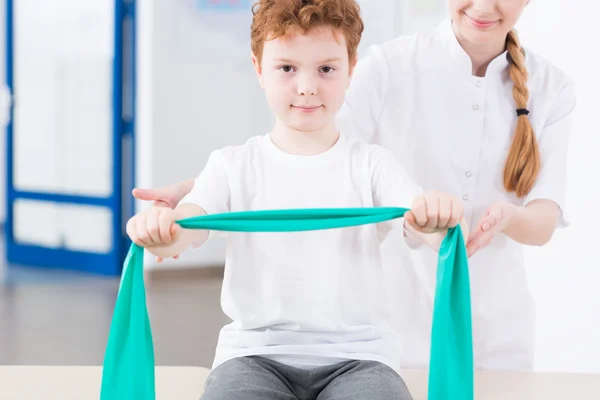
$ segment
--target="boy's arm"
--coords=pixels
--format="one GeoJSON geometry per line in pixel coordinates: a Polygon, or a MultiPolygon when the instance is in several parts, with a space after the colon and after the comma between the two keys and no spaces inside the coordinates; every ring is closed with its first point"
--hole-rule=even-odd
{"type": "MultiPolygon", "coordinates": [[[[217,150],[212,152],[204,168],[194,181],[185,183],[188,191],[180,200],[174,210],[167,207],[155,207],[166,212],[175,213],[174,221],[192,217],[210,214],[224,213],[230,211],[230,190],[227,172],[227,163],[226,158],[222,150],[217,150]]],[[[159,258],[164,258],[176,256],[181,253],[192,245],[196,248],[205,243],[211,235],[209,230],[198,230],[182,229],[178,224],[173,224],[178,234],[175,241],[167,246],[163,246],[159,249],[148,249],[159,258]]]]}
{"type": "MultiPolygon", "coordinates": [[[[382,206],[414,208],[413,201],[417,198],[423,196],[423,190],[414,182],[405,169],[397,160],[391,152],[386,151],[387,154],[380,158],[376,165],[372,170],[372,183],[375,206],[382,206]]],[[[405,240],[409,247],[414,249],[420,247],[423,243],[438,252],[446,235],[446,231],[440,231],[432,233],[426,233],[415,228],[416,222],[412,211],[408,211],[401,225],[397,222],[391,222],[384,225],[382,231],[385,236],[392,228],[403,228],[405,240]]],[[[463,217],[461,220],[461,227],[463,231],[463,235],[468,234],[467,227],[463,217]]]]}
{"type": "MultiPolygon", "coordinates": [[[[371,180],[373,196],[373,202],[375,207],[395,207],[410,208],[412,202],[415,197],[422,194],[422,190],[410,177],[406,171],[389,150],[375,149],[371,169],[371,180]]],[[[413,230],[406,222],[406,218],[386,222],[378,224],[380,235],[385,238],[390,230],[395,229],[403,229],[404,233],[404,237],[408,245],[413,248],[419,247],[422,243],[420,235],[413,234],[413,230]]]]}

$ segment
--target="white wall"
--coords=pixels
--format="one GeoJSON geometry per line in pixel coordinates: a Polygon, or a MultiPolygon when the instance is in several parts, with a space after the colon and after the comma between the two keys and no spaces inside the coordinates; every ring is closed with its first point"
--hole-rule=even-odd
{"type": "Polygon", "coordinates": [[[600,371],[600,259],[598,250],[600,215],[597,211],[600,203],[600,182],[598,175],[600,168],[597,163],[600,138],[597,120],[599,103],[600,79],[597,69],[597,61],[600,56],[598,25],[596,20],[600,12],[600,3],[591,1],[546,0],[531,2],[518,26],[522,43],[549,60],[568,74],[576,84],[578,103],[575,114],[569,153],[569,170],[568,206],[572,224],[567,230],[559,231],[549,245],[539,249],[529,249],[527,253],[527,263],[530,282],[538,306],[537,335],[537,367],[543,370],[600,371]]]}
{"type": "MultiPolygon", "coordinates": [[[[217,13],[206,15],[199,13],[194,0],[154,0],[139,3],[139,36],[142,40],[139,56],[139,100],[137,140],[137,186],[154,187],[194,177],[201,171],[211,151],[225,145],[242,143],[251,136],[267,132],[271,125],[271,119],[264,97],[256,80],[250,59],[249,28],[251,17],[249,10],[233,14],[217,13]]],[[[186,254],[175,263],[180,266],[190,266],[222,264],[225,250],[223,241],[217,239],[208,243],[201,251],[186,254]]],[[[146,257],[147,268],[157,267],[152,257],[146,257]]],[[[171,263],[167,261],[158,267],[168,267],[171,263]]],[[[138,210],[148,205],[138,203],[138,210]]]]}

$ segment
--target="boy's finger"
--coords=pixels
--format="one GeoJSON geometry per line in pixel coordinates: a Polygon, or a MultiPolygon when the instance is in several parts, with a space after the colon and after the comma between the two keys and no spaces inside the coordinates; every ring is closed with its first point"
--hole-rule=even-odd
{"type": "Polygon", "coordinates": [[[146,224],[147,224],[147,233],[149,237],[146,241],[150,244],[158,244],[162,243],[160,235],[160,230],[158,218],[156,214],[151,214],[153,215],[148,216],[146,224]]]}
{"type": "Polygon", "coordinates": [[[415,214],[411,211],[410,211],[405,214],[406,223],[410,225],[411,228],[418,232],[426,233],[425,232],[425,228],[419,225],[416,220],[415,214]]]}
{"type": "Polygon", "coordinates": [[[458,201],[452,201],[451,204],[452,211],[452,215],[448,225],[449,229],[450,228],[456,227],[461,221],[464,215],[464,208],[460,202],[458,201]]]}
{"type": "Polygon", "coordinates": [[[419,227],[424,227],[427,223],[427,205],[424,196],[420,196],[413,200],[413,204],[411,208],[412,213],[414,214],[415,222],[412,226],[419,227]]]}
{"type": "Polygon", "coordinates": [[[404,216],[405,219],[407,224],[414,225],[415,223],[415,217],[412,211],[407,211],[404,216]]]}
{"type": "Polygon", "coordinates": [[[440,199],[439,206],[439,213],[438,226],[441,228],[448,228],[450,222],[452,217],[452,203],[450,199],[446,198],[447,199],[440,199]]]}
{"type": "Polygon", "coordinates": [[[135,230],[137,238],[136,244],[140,246],[145,247],[149,246],[150,242],[148,239],[148,236],[146,224],[146,219],[144,218],[137,218],[136,221],[135,230]]]}
{"type": "Polygon", "coordinates": [[[173,238],[177,238],[177,236],[181,233],[182,229],[180,225],[174,222],[173,222],[170,227],[170,232],[173,238]]]}
{"type": "Polygon", "coordinates": [[[437,227],[439,222],[440,199],[437,194],[427,194],[426,198],[427,218],[426,227],[432,229],[437,227]]]}
{"type": "Polygon", "coordinates": [[[414,214],[412,211],[407,211],[404,216],[405,220],[405,223],[416,229],[416,222],[414,214]]]}
{"type": "Polygon", "coordinates": [[[135,218],[130,218],[127,223],[126,226],[126,232],[127,234],[134,243],[134,237],[138,238],[137,237],[136,226],[135,222],[135,218]]]}
{"type": "Polygon", "coordinates": [[[160,237],[163,243],[170,243],[173,239],[171,232],[172,219],[169,214],[170,213],[164,212],[159,213],[159,223],[160,237]]]}

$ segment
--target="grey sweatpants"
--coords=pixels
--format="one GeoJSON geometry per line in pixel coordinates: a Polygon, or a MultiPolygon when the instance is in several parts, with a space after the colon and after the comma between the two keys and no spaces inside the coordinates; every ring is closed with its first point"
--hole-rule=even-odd
{"type": "Polygon", "coordinates": [[[207,379],[204,393],[200,400],[353,400],[413,400],[402,378],[392,369],[384,364],[372,361],[350,361],[308,370],[295,368],[258,356],[233,359],[222,364],[213,370],[207,379]]]}

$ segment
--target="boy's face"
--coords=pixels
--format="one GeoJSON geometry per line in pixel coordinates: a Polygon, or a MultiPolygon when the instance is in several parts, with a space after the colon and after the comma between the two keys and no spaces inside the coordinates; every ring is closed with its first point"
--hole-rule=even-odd
{"type": "Polygon", "coordinates": [[[265,41],[262,56],[262,62],[259,66],[255,55],[253,61],[261,87],[265,90],[268,102],[279,121],[295,130],[309,132],[334,127],[335,116],[343,104],[345,92],[349,85],[352,69],[350,68],[345,38],[339,33],[336,37],[332,28],[322,27],[308,32],[304,35],[301,31],[291,31],[283,37],[265,41]]]}

